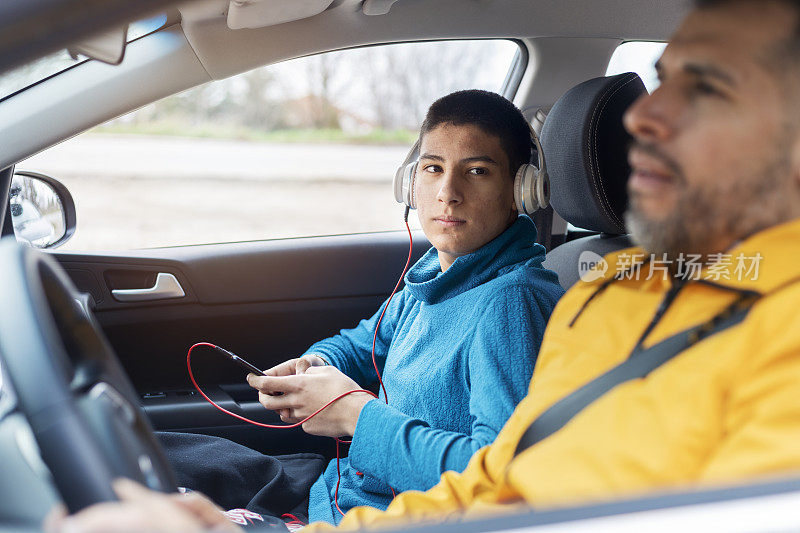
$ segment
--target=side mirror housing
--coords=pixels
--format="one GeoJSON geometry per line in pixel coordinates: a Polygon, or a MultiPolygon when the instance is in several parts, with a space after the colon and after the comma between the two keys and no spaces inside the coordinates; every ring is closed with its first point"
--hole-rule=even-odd
{"type": "Polygon", "coordinates": [[[76,226],[76,211],[73,198],[64,185],[50,176],[30,171],[14,171],[9,198],[9,209],[16,239],[37,248],[55,248],[69,240],[74,233],[76,226]]]}

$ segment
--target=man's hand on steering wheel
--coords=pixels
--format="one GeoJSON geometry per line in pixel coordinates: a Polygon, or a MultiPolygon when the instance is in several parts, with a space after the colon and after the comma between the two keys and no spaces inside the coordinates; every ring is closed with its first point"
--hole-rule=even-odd
{"type": "Polygon", "coordinates": [[[68,516],[63,508],[52,511],[43,525],[47,533],[138,533],[142,532],[165,533],[192,533],[212,530],[221,533],[242,533],[242,529],[228,519],[220,508],[200,493],[174,494],[168,495],[150,490],[135,482],[122,478],[114,480],[113,487],[120,501],[94,505],[72,516],[68,516]]]}

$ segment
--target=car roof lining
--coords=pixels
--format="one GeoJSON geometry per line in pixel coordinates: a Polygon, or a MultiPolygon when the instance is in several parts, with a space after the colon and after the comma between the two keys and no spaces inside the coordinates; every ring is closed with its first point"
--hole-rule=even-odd
{"type": "Polygon", "coordinates": [[[666,40],[686,12],[689,4],[684,0],[563,0],[556,2],[541,0],[403,0],[395,3],[387,15],[370,16],[363,14],[360,0],[340,0],[318,15],[291,22],[257,29],[231,30],[226,24],[227,0],[203,0],[181,9],[182,25],[189,43],[213,79],[225,78],[263,65],[324,51],[374,44],[436,39],[561,37],[584,38],[606,38],[624,40],[666,40]]]}

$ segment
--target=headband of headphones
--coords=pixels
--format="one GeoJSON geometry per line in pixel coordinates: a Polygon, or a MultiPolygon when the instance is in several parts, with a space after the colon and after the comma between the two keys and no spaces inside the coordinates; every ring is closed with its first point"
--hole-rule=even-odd
{"type": "MultiPolygon", "coordinates": [[[[514,183],[514,196],[517,212],[531,216],[537,209],[545,208],[549,205],[550,189],[543,150],[537,134],[528,123],[531,137],[531,158],[529,163],[521,165],[515,174],[514,183]]],[[[418,157],[421,140],[418,137],[402,166],[396,171],[393,183],[394,196],[396,201],[413,209],[417,208],[415,192],[418,157]]]]}

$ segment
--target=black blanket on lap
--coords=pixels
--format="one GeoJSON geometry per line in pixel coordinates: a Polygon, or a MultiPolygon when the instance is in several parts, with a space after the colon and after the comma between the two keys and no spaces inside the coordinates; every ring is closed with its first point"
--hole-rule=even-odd
{"type": "Polygon", "coordinates": [[[308,498],[310,488],[323,471],[327,462],[323,456],[311,453],[302,453],[289,455],[269,456],[224,438],[197,434],[169,432],[156,432],[168,458],[175,470],[179,486],[201,492],[225,509],[244,508],[260,514],[279,518],[287,512],[303,521],[308,522],[308,498]]]}

